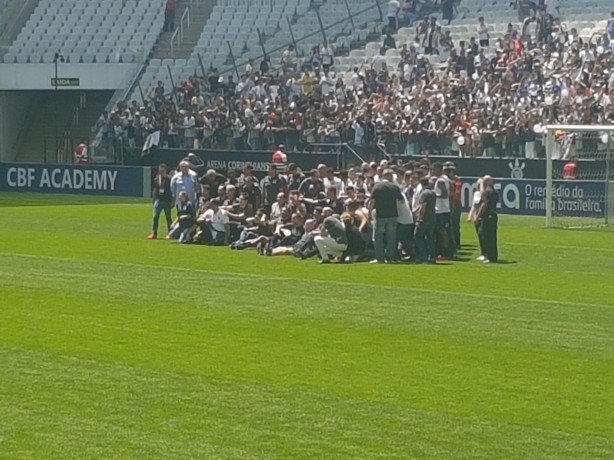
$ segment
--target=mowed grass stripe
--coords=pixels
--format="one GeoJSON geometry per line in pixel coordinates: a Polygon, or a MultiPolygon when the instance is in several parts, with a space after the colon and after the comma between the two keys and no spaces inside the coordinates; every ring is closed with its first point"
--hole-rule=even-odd
{"type": "Polygon", "coordinates": [[[611,439],[601,437],[499,422],[493,423],[478,417],[461,417],[443,412],[421,411],[395,405],[376,403],[313,392],[161,371],[19,350],[0,350],[0,355],[7,364],[0,372],[7,386],[18,398],[19,403],[7,404],[0,418],[11,423],[10,431],[5,423],[4,452],[8,454],[46,452],[41,458],[56,458],[70,452],[80,452],[79,458],[128,458],[136,452],[147,458],[262,458],[451,458],[501,457],[510,458],[606,458],[614,447],[611,439]],[[30,436],[30,423],[39,429],[34,436],[30,436]],[[135,415],[127,418],[120,415],[126,411],[135,415]]]}
{"type": "Polygon", "coordinates": [[[174,306],[145,299],[130,299],[129,304],[99,295],[71,295],[64,293],[7,292],[3,295],[14,307],[6,312],[0,324],[0,344],[6,347],[19,347],[170,371],[327,393],[340,396],[406,406],[417,409],[441,411],[565,431],[614,436],[614,411],[612,407],[614,359],[558,350],[543,350],[498,343],[453,339],[435,334],[422,335],[301,317],[277,317],[249,312],[205,308],[182,303],[174,306]]]}
{"type": "Polygon", "coordinates": [[[217,308],[287,317],[301,317],[406,331],[416,334],[439,334],[454,338],[472,338],[484,341],[503,342],[541,348],[554,348],[606,355],[614,355],[614,308],[607,306],[485,296],[398,287],[386,289],[385,295],[373,296],[374,286],[343,282],[300,280],[245,274],[232,277],[234,288],[229,288],[229,274],[179,268],[175,267],[161,271],[156,267],[142,265],[88,262],[57,258],[41,258],[34,266],[30,257],[23,258],[0,255],[9,269],[0,269],[0,285],[22,289],[67,292],[73,294],[100,295],[117,300],[143,300],[176,307],[178,290],[182,288],[181,302],[198,307],[217,308]],[[323,292],[335,290],[337,298],[327,302],[313,296],[315,286],[323,292]],[[105,277],[101,277],[101,267],[107,265],[114,267],[105,277]],[[290,282],[289,289],[277,288],[290,282]],[[257,296],[246,294],[261,291],[257,296]]]}
{"type": "MultiPolygon", "coordinates": [[[[339,266],[335,267],[314,267],[313,264],[307,265],[292,258],[283,258],[286,263],[301,263],[311,270],[304,272],[305,277],[280,276],[275,270],[268,274],[258,273],[251,271],[228,271],[171,265],[171,260],[164,259],[149,260],[153,263],[137,262],[122,262],[106,260],[98,260],[82,257],[53,256],[27,253],[0,252],[0,258],[21,258],[33,260],[43,260],[78,264],[107,265],[113,267],[122,267],[130,269],[163,270],[197,274],[197,276],[218,276],[240,280],[251,279],[255,280],[276,281],[282,283],[308,280],[312,282],[328,285],[354,286],[365,287],[375,289],[382,289],[382,284],[369,284],[373,281],[382,281],[375,277],[367,282],[355,280],[350,277],[329,277],[325,279],[318,275],[330,273],[344,274],[347,267],[365,269],[365,264],[339,266]]],[[[494,301],[503,300],[577,306],[590,306],[608,308],[614,308],[614,304],[609,301],[603,304],[531,297],[508,296],[481,292],[454,291],[443,286],[439,289],[408,286],[400,284],[391,286],[384,284],[385,292],[396,289],[431,294],[456,295],[486,299],[490,299],[494,301]]],[[[382,268],[388,272],[374,272],[375,268],[368,268],[372,273],[396,276],[403,274],[402,269],[409,275],[418,275],[417,270],[424,270],[428,273],[434,274],[433,270],[449,270],[446,266],[439,268],[425,266],[419,268],[409,265],[401,265],[382,268]]],[[[583,272],[587,280],[591,278],[609,280],[611,275],[606,272],[583,272]]],[[[224,248],[200,248],[196,250],[209,251],[208,255],[218,258],[223,255],[224,248]]],[[[270,261],[277,262],[279,258],[260,258],[256,261],[263,262],[270,261]]],[[[246,265],[242,269],[249,270],[252,265],[246,265]]],[[[581,286],[571,286],[575,290],[582,289],[581,286]]],[[[243,255],[254,255],[250,252],[242,252],[243,255]]],[[[431,284],[439,284],[432,278],[431,284]]],[[[31,266],[31,262],[25,262],[26,265],[31,266]]],[[[487,267],[480,267],[481,271],[487,267]]]]}
{"type": "MultiPolygon", "coordinates": [[[[22,238],[9,246],[0,230],[0,252],[9,255],[15,254],[80,259],[96,262],[120,263],[203,270],[227,273],[229,277],[244,273],[294,279],[330,280],[387,287],[410,286],[416,289],[433,290],[436,285],[438,290],[454,293],[459,292],[470,294],[521,299],[537,299],[546,301],[612,305],[612,294],[602,287],[611,279],[606,265],[614,263],[607,256],[608,262],[603,262],[604,272],[568,272],[570,261],[565,255],[560,257],[567,262],[558,263],[554,257],[545,257],[543,265],[550,264],[550,269],[516,265],[483,266],[477,263],[458,262],[434,267],[406,265],[374,267],[365,264],[319,267],[312,260],[300,261],[290,257],[257,257],[253,251],[231,251],[226,248],[197,247],[158,241],[154,242],[126,240],[118,241],[84,237],[77,239],[62,236],[22,238]]],[[[589,264],[592,271],[598,265],[589,264]]]]}

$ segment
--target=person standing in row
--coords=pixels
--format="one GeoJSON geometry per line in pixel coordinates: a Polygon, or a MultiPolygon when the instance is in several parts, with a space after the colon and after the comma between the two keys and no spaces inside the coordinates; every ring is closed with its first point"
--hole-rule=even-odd
{"type": "Polygon", "coordinates": [[[166,164],[160,164],[158,167],[158,172],[154,179],[152,190],[153,208],[153,217],[152,232],[148,237],[148,239],[157,239],[160,215],[164,212],[167,224],[167,234],[170,229],[172,223],[171,210],[173,202],[173,196],[171,190],[171,179],[167,172],[167,168],[166,164]]]}
{"type": "Polygon", "coordinates": [[[483,191],[481,195],[480,207],[477,216],[478,230],[480,241],[480,245],[483,251],[482,258],[482,262],[486,264],[491,263],[496,263],[498,260],[497,233],[498,229],[498,216],[496,210],[499,201],[499,197],[493,186],[493,180],[491,176],[485,176],[483,179],[483,191]]]}
{"type": "Polygon", "coordinates": [[[192,203],[197,203],[198,193],[200,188],[197,173],[190,169],[190,164],[186,161],[180,161],[180,171],[175,174],[171,180],[171,190],[176,206],[180,204],[179,194],[184,191],[188,196],[188,200],[192,203]]]}
{"type": "Polygon", "coordinates": [[[421,177],[420,182],[421,190],[417,199],[417,206],[415,228],[415,244],[417,255],[416,263],[436,263],[435,234],[436,215],[435,208],[437,198],[430,184],[428,177],[421,177]]]}
{"type": "Polygon", "coordinates": [[[451,209],[450,205],[451,185],[449,178],[443,172],[443,165],[440,163],[434,163],[430,168],[431,177],[435,179],[434,186],[434,192],[436,196],[436,227],[435,231],[436,237],[436,246],[437,254],[440,259],[451,259],[454,255],[454,249],[450,239],[450,221],[451,209]]]}
{"type": "Polygon", "coordinates": [[[481,205],[481,197],[483,190],[483,179],[479,178],[476,184],[476,188],[473,194],[471,207],[468,216],[467,220],[473,224],[475,228],[476,235],[478,238],[479,247],[480,251],[480,256],[476,259],[479,261],[484,261],[484,251],[482,246],[482,242],[480,238],[479,229],[479,225],[477,220],[481,205]]]}
{"type": "Polygon", "coordinates": [[[397,201],[403,201],[403,196],[399,187],[393,181],[394,172],[390,169],[385,169],[382,175],[382,181],[375,184],[372,191],[371,198],[369,202],[369,209],[371,210],[374,224],[374,233],[373,238],[376,258],[370,263],[396,263],[398,259],[397,242],[397,224],[398,218],[397,201]]]}

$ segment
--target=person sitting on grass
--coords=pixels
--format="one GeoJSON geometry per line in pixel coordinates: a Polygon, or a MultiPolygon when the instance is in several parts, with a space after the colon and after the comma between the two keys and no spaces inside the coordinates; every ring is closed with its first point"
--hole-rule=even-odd
{"type": "Polygon", "coordinates": [[[284,225],[279,229],[279,233],[274,234],[268,241],[262,253],[267,256],[286,255],[292,255],[294,251],[294,247],[301,239],[305,233],[306,229],[301,216],[295,213],[291,216],[292,223],[284,225]]]}
{"type": "Polygon", "coordinates": [[[195,222],[194,218],[195,212],[195,208],[193,203],[189,199],[188,193],[184,191],[180,192],[178,197],[179,201],[176,207],[177,209],[177,216],[175,220],[171,225],[171,229],[166,237],[167,240],[176,239],[181,243],[185,243],[190,242],[190,235],[195,222]]]}
{"type": "Polygon", "coordinates": [[[255,217],[246,219],[246,224],[240,234],[239,239],[230,245],[230,249],[242,250],[256,245],[260,241],[260,237],[270,237],[273,235],[268,217],[264,209],[257,209],[255,217]]]}
{"type": "Polygon", "coordinates": [[[214,198],[209,203],[209,207],[202,215],[198,217],[197,222],[200,226],[200,230],[197,235],[197,240],[202,244],[216,246],[229,245],[230,233],[230,221],[228,212],[220,207],[220,198],[214,198]]]}

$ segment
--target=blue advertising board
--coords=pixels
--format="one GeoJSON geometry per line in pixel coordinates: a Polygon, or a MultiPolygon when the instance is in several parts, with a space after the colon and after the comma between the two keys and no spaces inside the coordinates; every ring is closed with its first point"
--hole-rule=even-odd
{"type": "Polygon", "coordinates": [[[37,164],[0,163],[0,191],[8,191],[54,193],[141,197],[149,194],[150,175],[149,168],[135,167],[58,165],[37,164]]]}
{"type": "MultiPolygon", "coordinates": [[[[605,217],[606,207],[606,187],[604,182],[592,181],[558,180],[553,183],[553,211],[577,217],[586,217],[601,218],[605,217]]],[[[546,210],[546,180],[518,179],[502,179],[496,178],[494,186],[499,195],[499,213],[506,214],[545,216],[546,210]]],[[[471,205],[473,196],[477,183],[477,178],[463,178],[462,194],[461,198],[463,209],[468,210],[471,205]]]]}

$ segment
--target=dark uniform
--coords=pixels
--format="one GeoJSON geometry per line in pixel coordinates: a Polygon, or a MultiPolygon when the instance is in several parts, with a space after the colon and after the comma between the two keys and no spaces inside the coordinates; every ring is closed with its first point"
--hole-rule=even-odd
{"type": "Polygon", "coordinates": [[[491,187],[487,187],[481,195],[481,205],[485,205],[486,207],[478,222],[478,234],[484,257],[488,260],[493,263],[498,261],[497,235],[498,225],[498,216],[496,210],[497,205],[499,201],[499,197],[496,191],[491,187]]]}

